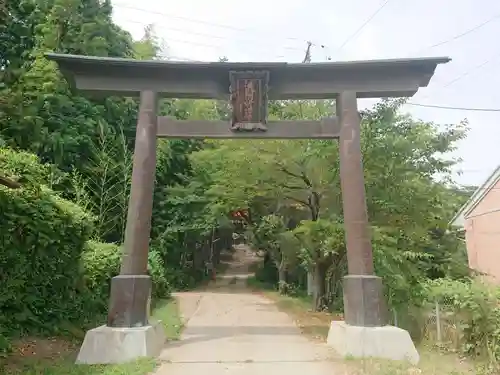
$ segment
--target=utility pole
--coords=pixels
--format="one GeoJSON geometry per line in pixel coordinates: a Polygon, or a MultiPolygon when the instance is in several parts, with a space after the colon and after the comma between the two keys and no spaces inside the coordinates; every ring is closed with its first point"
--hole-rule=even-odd
{"type": "Polygon", "coordinates": [[[312,43],[311,41],[307,41],[307,46],[305,56],[302,62],[303,63],[310,63],[311,61],[311,51],[312,43]]]}

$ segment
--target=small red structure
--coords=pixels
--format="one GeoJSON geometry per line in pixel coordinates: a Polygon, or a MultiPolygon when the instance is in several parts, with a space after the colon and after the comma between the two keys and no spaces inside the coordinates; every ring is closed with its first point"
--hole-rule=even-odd
{"type": "Polygon", "coordinates": [[[248,210],[249,209],[240,209],[230,212],[230,216],[232,224],[237,228],[243,229],[246,225],[250,223],[250,216],[248,210]]]}
{"type": "Polygon", "coordinates": [[[249,214],[248,209],[237,209],[239,210],[232,211],[230,214],[233,219],[238,220],[245,219],[243,220],[248,220],[249,216],[249,214]]]}

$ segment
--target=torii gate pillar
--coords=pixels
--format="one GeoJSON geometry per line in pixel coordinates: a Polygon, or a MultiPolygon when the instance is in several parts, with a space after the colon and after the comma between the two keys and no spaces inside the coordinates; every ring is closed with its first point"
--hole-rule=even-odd
{"type": "Polygon", "coordinates": [[[352,92],[344,92],[338,95],[336,103],[341,126],[339,144],[340,170],[346,242],[348,266],[348,275],[344,279],[344,314],[346,323],[355,326],[372,327],[383,326],[387,324],[387,309],[384,302],[382,290],[382,283],[379,277],[374,276],[374,268],[371,239],[367,212],[362,155],[360,147],[360,116],[358,112],[356,93],[352,92]]]}
{"type": "Polygon", "coordinates": [[[157,107],[158,101],[157,94],[152,91],[143,91],[140,95],[140,103],[136,133],[133,162],[133,168],[124,243],[124,250],[121,263],[120,274],[112,279],[111,286],[107,326],[112,327],[127,327],[148,326],[149,308],[149,301],[151,293],[151,278],[147,275],[148,265],[148,256],[156,165],[157,122],[157,107]]]}
{"type": "Polygon", "coordinates": [[[343,291],[344,299],[344,322],[332,321],[327,341],[339,354],[357,357],[375,357],[409,361],[414,364],[418,363],[419,355],[407,331],[388,325],[387,308],[383,293],[382,279],[374,274],[374,265],[369,223],[368,219],[360,138],[360,116],[358,112],[356,92],[346,91],[339,94],[336,101],[336,110],[340,125],[339,148],[341,184],[348,265],[348,275],[344,277],[343,291]]]}

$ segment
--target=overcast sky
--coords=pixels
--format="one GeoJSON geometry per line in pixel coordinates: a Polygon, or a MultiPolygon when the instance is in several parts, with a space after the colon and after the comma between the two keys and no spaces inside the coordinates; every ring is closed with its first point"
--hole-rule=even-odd
{"type": "MultiPolygon", "coordinates": [[[[311,61],[344,60],[437,56],[450,56],[454,61],[438,68],[428,88],[421,89],[411,101],[415,103],[443,106],[475,108],[500,108],[500,93],[496,88],[500,80],[500,1],[490,0],[254,0],[179,0],[173,1],[151,0],[113,0],[115,21],[137,38],[141,37],[146,24],[154,24],[156,32],[166,43],[166,53],[174,60],[186,59],[213,61],[225,55],[231,61],[276,61],[299,62],[303,59],[307,40],[314,42],[311,61]],[[353,35],[377,10],[379,12],[357,34],[353,35]],[[486,22],[490,22],[463,36],[458,36],[486,22]]],[[[456,177],[457,182],[464,184],[481,184],[500,163],[500,112],[487,112],[439,109],[405,106],[407,110],[419,118],[441,124],[455,123],[467,118],[471,128],[467,139],[460,144],[458,154],[463,160],[460,166],[462,173],[456,177]]],[[[363,101],[360,106],[372,105],[371,101],[363,101]]]]}

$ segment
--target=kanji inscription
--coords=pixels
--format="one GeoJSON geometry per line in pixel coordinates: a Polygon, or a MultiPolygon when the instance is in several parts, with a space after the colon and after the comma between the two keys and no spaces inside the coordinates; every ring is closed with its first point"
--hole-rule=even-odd
{"type": "Polygon", "coordinates": [[[258,71],[254,72],[250,71],[242,72],[230,72],[232,115],[231,129],[234,131],[266,131],[267,113],[267,92],[269,76],[268,72],[258,71]]]}

